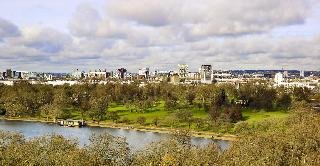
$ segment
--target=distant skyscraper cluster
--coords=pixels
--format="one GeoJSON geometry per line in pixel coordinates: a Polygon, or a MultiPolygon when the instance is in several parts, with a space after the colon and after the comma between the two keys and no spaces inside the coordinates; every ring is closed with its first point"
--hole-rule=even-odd
{"type": "Polygon", "coordinates": [[[251,81],[263,80],[272,83],[276,86],[280,86],[291,87],[295,86],[312,88],[318,86],[320,83],[320,71],[288,70],[232,70],[226,71],[218,70],[214,70],[211,64],[204,64],[200,66],[198,71],[190,71],[188,64],[178,64],[176,70],[171,70],[165,71],[157,70],[151,71],[149,67],[140,68],[137,72],[130,72],[125,68],[119,68],[114,71],[108,71],[105,69],[101,69],[89,70],[88,72],[78,69],[73,70],[69,73],[45,73],[37,72],[17,71],[10,69],[8,69],[1,74],[0,79],[2,83],[11,84],[15,81],[21,80],[38,81],[43,81],[50,84],[59,85],[64,83],[75,84],[81,80],[93,81],[95,83],[100,83],[119,80],[120,81],[136,81],[152,83],[167,82],[175,84],[200,84],[223,83],[228,83],[237,85],[251,81]]]}

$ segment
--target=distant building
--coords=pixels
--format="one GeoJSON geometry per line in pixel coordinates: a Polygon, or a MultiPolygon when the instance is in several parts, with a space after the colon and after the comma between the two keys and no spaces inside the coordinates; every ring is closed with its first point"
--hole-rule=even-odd
{"type": "Polygon", "coordinates": [[[305,73],[304,70],[300,70],[300,77],[303,77],[301,78],[305,77],[305,73]]]}
{"type": "Polygon", "coordinates": [[[201,81],[203,83],[212,83],[212,66],[210,65],[201,65],[201,68],[199,70],[201,81]]]}
{"type": "Polygon", "coordinates": [[[188,66],[187,64],[178,64],[178,74],[180,79],[186,79],[188,75],[189,71],[188,66]]]}
{"type": "Polygon", "coordinates": [[[283,72],[284,78],[289,78],[289,76],[288,71],[285,71],[283,72]]]}
{"type": "Polygon", "coordinates": [[[198,72],[189,72],[187,76],[187,79],[190,80],[201,80],[200,73],[198,72]]]}
{"type": "Polygon", "coordinates": [[[276,84],[280,84],[285,81],[282,73],[280,72],[278,73],[276,73],[275,76],[274,81],[276,84]]]}
{"type": "Polygon", "coordinates": [[[173,73],[173,71],[167,71],[155,70],[154,75],[153,73],[154,77],[154,80],[159,81],[169,82],[170,81],[170,77],[173,73]]]}
{"type": "Polygon", "coordinates": [[[31,77],[36,77],[33,73],[26,71],[18,71],[20,74],[21,79],[27,80],[31,77]]]}
{"type": "Polygon", "coordinates": [[[123,68],[119,68],[121,69],[118,69],[119,74],[121,79],[124,79],[125,75],[125,74],[127,71],[127,69],[123,68]]]}
{"type": "Polygon", "coordinates": [[[219,71],[220,72],[216,72],[212,74],[212,77],[216,79],[228,79],[232,78],[232,74],[227,72],[219,71]]]}
{"type": "Polygon", "coordinates": [[[13,71],[11,69],[7,69],[6,72],[6,78],[11,79],[9,78],[13,78],[13,71]]]}
{"type": "Polygon", "coordinates": [[[85,72],[83,71],[79,71],[81,70],[77,69],[73,71],[72,70],[71,77],[72,78],[77,79],[81,79],[85,77],[85,72]]]}
{"type": "Polygon", "coordinates": [[[268,73],[266,73],[262,75],[264,76],[262,77],[269,79],[270,79],[272,78],[272,74],[268,73]]]}
{"type": "Polygon", "coordinates": [[[141,68],[140,70],[139,68],[138,75],[138,79],[148,79],[150,76],[150,72],[149,68],[141,68]]]}
{"type": "Polygon", "coordinates": [[[44,74],[44,79],[47,80],[53,80],[53,76],[50,74],[44,74]]]}
{"type": "Polygon", "coordinates": [[[181,80],[178,74],[176,73],[171,75],[170,76],[170,82],[175,84],[180,83],[180,79],[181,80]]]}
{"type": "Polygon", "coordinates": [[[99,69],[100,70],[91,71],[88,73],[88,77],[90,78],[99,79],[105,79],[111,76],[111,73],[106,71],[107,70],[103,70],[99,69]]]}

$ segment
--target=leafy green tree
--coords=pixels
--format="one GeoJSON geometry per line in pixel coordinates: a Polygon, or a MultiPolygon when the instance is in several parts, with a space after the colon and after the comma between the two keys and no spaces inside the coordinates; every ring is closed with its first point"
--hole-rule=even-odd
{"type": "Polygon", "coordinates": [[[89,116],[94,120],[97,120],[98,122],[98,123],[102,120],[103,120],[106,114],[107,114],[108,106],[108,101],[106,97],[101,97],[99,98],[92,98],[91,101],[90,105],[92,106],[92,107],[89,112],[89,116]]]}
{"type": "Polygon", "coordinates": [[[310,98],[310,97],[312,94],[310,89],[309,88],[305,88],[304,86],[304,88],[300,87],[294,87],[293,92],[292,90],[293,100],[296,101],[300,101],[304,100],[308,102],[310,98]]]}
{"type": "Polygon", "coordinates": [[[290,94],[285,93],[280,95],[279,95],[276,102],[277,106],[284,109],[288,109],[291,105],[292,101],[290,94]]]}
{"type": "Polygon", "coordinates": [[[190,136],[188,133],[181,131],[174,133],[174,136],[169,139],[158,142],[153,143],[148,146],[144,149],[141,150],[134,154],[133,158],[132,165],[217,165],[219,157],[219,152],[218,148],[214,145],[210,143],[207,147],[201,147],[195,146],[190,144],[190,136]]]}
{"type": "Polygon", "coordinates": [[[178,111],[174,112],[174,116],[181,122],[183,123],[187,123],[189,127],[190,128],[193,121],[193,115],[191,111],[187,110],[176,110],[178,111]]]}
{"type": "Polygon", "coordinates": [[[87,114],[91,107],[90,103],[91,93],[92,92],[95,85],[85,84],[81,85],[75,85],[74,88],[74,92],[73,96],[74,104],[79,110],[81,114],[81,117],[84,118],[86,114],[87,114]]]}
{"type": "MultiPolygon", "coordinates": [[[[225,152],[221,159],[222,162],[226,165],[320,165],[319,154],[319,150],[320,146],[319,142],[320,138],[319,126],[320,120],[319,112],[313,112],[310,110],[299,110],[305,113],[296,115],[295,111],[286,121],[277,121],[277,123],[269,122],[268,127],[256,128],[256,131],[248,133],[233,142],[231,148],[225,152]]],[[[244,130],[247,130],[245,126],[244,130]]],[[[249,129],[253,131],[253,128],[249,129]]]]}
{"type": "Polygon", "coordinates": [[[47,104],[45,105],[40,108],[41,116],[46,118],[48,122],[49,118],[51,118],[55,121],[57,121],[55,120],[63,115],[63,114],[62,110],[56,105],[52,104],[47,104]]]}
{"type": "Polygon", "coordinates": [[[90,139],[91,142],[87,148],[88,153],[90,154],[90,158],[89,158],[91,166],[92,165],[130,165],[131,161],[131,154],[129,146],[125,138],[117,137],[111,135],[107,133],[103,133],[99,135],[93,135],[90,139]]]}
{"type": "Polygon", "coordinates": [[[224,113],[226,121],[227,120],[233,123],[234,123],[241,120],[243,118],[241,110],[241,108],[237,106],[233,106],[225,108],[224,113]]]}

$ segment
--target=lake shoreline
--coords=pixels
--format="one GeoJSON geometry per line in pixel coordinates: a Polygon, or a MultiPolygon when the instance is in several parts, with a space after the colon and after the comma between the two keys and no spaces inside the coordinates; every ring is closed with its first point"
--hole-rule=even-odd
{"type": "MultiPolygon", "coordinates": [[[[151,132],[156,133],[167,134],[180,129],[175,128],[169,129],[171,128],[162,128],[158,127],[130,125],[113,123],[100,122],[99,125],[97,122],[87,121],[87,125],[90,127],[94,127],[111,128],[128,130],[132,130],[144,132],[151,132]]],[[[192,137],[205,138],[210,138],[220,140],[232,141],[236,140],[237,136],[229,134],[220,134],[212,132],[202,131],[190,131],[192,136],[192,137]]],[[[1,117],[0,115],[0,119],[11,121],[21,121],[30,122],[51,123],[56,123],[53,121],[47,121],[42,119],[34,118],[11,118],[1,117]]]]}

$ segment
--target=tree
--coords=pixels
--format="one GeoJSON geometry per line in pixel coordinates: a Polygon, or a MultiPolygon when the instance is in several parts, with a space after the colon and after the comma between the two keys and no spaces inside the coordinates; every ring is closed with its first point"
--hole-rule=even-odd
{"type": "Polygon", "coordinates": [[[240,107],[236,106],[233,106],[225,108],[224,112],[225,116],[226,119],[231,122],[234,123],[241,120],[242,118],[242,113],[240,107]]]}
{"type": "Polygon", "coordinates": [[[34,116],[36,115],[38,110],[41,105],[37,99],[37,91],[35,87],[29,83],[24,81],[20,82],[16,82],[13,86],[9,86],[3,90],[5,91],[2,92],[1,101],[2,101],[6,111],[6,116],[16,117],[25,116],[34,116]]]}
{"type": "Polygon", "coordinates": [[[308,102],[309,102],[310,97],[312,93],[311,94],[311,90],[305,87],[301,88],[303,87],[294,87],[293,92],[292,90],[293,100],[296,101],[300,101],[304,100],[308,102]]]}
{"type": "Polygon", "coordinates": [[[172,97],[165,99],[165,103],[164,106],[165,110],[170,111],[174,110],[178,107],[177,98],[175,97],[172,97]]]}
{"type": "Polygon", "coordinates": [[[280,95],[279,95],[276,102],[277,106],[284,109],[288,109],[291,105],[292,100],[289,94],[285,93],[280,95]]]}
{"type": "Polygon", "coordinates": [[[209,113],[210,119],[214,121],[215,122],[219,119],[221,115],[221,111],[219,110],[222,109],[214,105],[212,105],[210,110],[209,113]]]}
{"type": "Polygon", "coordinates": [[[107,112],[108,106],[108,101],[106,97],[101,97],[99,98],[92,98],[91,101],[90,105],[92,106],[91,110],[89,111],[89,115],[93,120],[97,120],[99,125],[99,123],[105,116],[107,112]]]}
{"type": "Polygon", "coordinates": [[[91,165],[130,165],[131,160],[130,149],[128,144],[125,138],[117,137],[111,135],[107,133],[103,133],[99,135],[92,135],[90,139],[90,143],[87,149],[88,149],[88,153],[90,154],[90,158],[89,158],[91,165]]]}
{"type": "Polygon", "coordinates": [[[177,110],[174,114],[174,115],[179,121],[183,123],[187,123],[189,128],[190,128],[193,121],[193,115],[191,111],[187,110],[177,110]]]}
{"type": "Polygon", "coordinates": [[[93,89],[95,85],[85,84],[81,85],[75,85],[74,88],[74,92],[73,96],[74,104],[79,110],[81,114],[81,117],[84,118],[84,117],[91,107],[90,102],[91,95],[92,89],[93,89]]]}
{"type": "Polygon", "coordinates": [[[215,97],[215,100],[213,102],[214,105],[219,108],[227,104],[227,97],[224,89],[220,89],[220,93],[219,91],[217,97],[215,97]]]}
{"type": "Polygon", "coordinates": [[[168,140],[164,140],[152,143],[145,148],[135,153],[133,157],[132,165],[218,165],[219,161],[218,160],[220,155],[219,150],[213,143],[209,143],[209,145],[205,147],[195,146],[191,144],[190,133],[187,131],[177,131],[168,140]]]}
{"type": "Polygon", "coordinates": [[[188,102],[189,105],[193,105],[194,101],[196,97],[195,91],[192,89],[195,87],[190,87],[188,91],[186,93],[186,98],[188,102]]]}
{"type": "Polygon", "coordinates": [[[43,106],[40,109],[41,116],[46,118],[48,122],[49,117],[50,118],[52,118],[55,122],[57,118],[61,116],[62,116],[63,112],[62,111],[57,105],[51,104],[47,104],[43,106]]]}
{"type": "MultiPolygon", "coordinates": [[[[269,124],[268,130],[261,130],[259,129],[253,132],[245,132],[246,134],[235,141],[234,140],[229,150],[227,150],[221,158],[223,165],[320,165],[319,154],[320,143],[319,145],[320,135],[319,127],[320,121],[320,114],[317,112],[313,112],[310,110],[300,110],[306,112],[297,116],[295,111],[289,118],[283,121],[280,120],[273,123],[276,120],[272,120],[269,124]]],[[[256,128],[250,128],[250,130],[254,130],[256,128]]],[[[242,129],[246,130],[247,126],[242,129]]]]}

